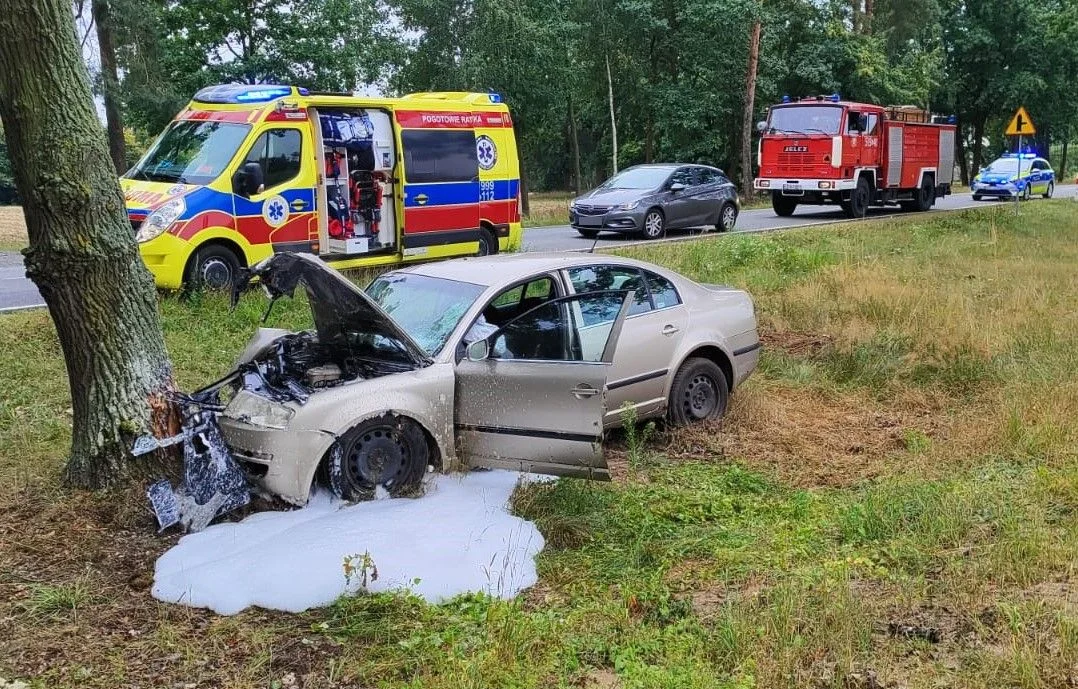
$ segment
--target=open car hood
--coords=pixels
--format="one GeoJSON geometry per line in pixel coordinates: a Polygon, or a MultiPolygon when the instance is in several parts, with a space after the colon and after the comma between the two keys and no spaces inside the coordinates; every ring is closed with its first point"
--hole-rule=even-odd
{"type": "Polygon", "coordinates": [[[233,287],[232,301],[234,306],[240,294],[257,276],[273,301],[283,296],[292,297],[297,286],[301,281],[305,287],[319,341],[327,345],[336,344],[347,347],[357,338],[378,339],[380,347],[390,347],[404,359],[417,366],[424,366],[430,363],[430,358],[401,327],[365,293],[341,274],[313,255],[293,253],[278,253],[249,269],[243,270],[233,287]]]}

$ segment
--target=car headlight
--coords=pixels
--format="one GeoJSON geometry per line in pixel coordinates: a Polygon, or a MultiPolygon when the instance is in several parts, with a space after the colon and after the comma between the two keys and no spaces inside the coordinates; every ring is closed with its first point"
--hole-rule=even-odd
{"type": "Polygon", "coordinates": [[[640,205],[640,200],[637,200],[629,202],[617,206],[617,210],[630,210],[634,209],[640,205]]]}
{"type": "Polygon", "coordinates": [[[295,412],[289,407],[246,390],[240,390],[228,405],[223,414],[224,416],[253,425],[276,429],[286,429],[295,412]]]}
{"type": "Polygon", "coordinates": [[[166,202],[151,213],[139,227],[135,238],[140,244],[151,240],[165,232],[172,223],[176,221],[185,210],[185,204],[182,197],[178,197],[166,202]]]}

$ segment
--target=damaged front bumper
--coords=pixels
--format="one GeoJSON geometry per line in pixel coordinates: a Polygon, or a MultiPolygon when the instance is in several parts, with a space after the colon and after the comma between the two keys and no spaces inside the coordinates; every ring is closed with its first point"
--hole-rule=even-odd
{"type": "Polygon", "coordinates": [[[222,417],[220,423],[234,458],[242,465],[247,475],[256,486],[294,505],[304,505],[314,476],[307,467],[313,464],[316,470],[319,462],[307,463],[291,461],[285,462],[279,459],[312,456],[321,459],[336,440],[335,436],[327,431],[301,430],[296,429],[284,430],[255,425],[237,419],[222,417]]]}

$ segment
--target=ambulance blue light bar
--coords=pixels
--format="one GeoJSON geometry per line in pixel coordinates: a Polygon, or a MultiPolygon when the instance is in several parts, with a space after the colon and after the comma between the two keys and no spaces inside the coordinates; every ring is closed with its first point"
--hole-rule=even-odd
{"type": "MultiPolygon", "coordinates": [[[[224,84],[206,87],[198,91],[194,97],[194,101],[217,104],[244,104],[269,102],[284,97],[293,95],[293,87],[281,85],[224,84]]],[[[306,89],[298,89],[299,95],[305,95],[306,89]]]]}
{"type": "Polygon", "coordinates": [[[502,96],[499,94],[491,91],[488,95],[491,103],[497,104],[502,102],[502,96]]]}

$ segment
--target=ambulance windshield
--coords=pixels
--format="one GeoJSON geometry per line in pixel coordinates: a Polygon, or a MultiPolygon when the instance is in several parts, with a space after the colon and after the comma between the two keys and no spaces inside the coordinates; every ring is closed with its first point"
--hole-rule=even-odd
{"type": "Polygon", "coordinates": [[[201,185],[210,183],[218,177],[232,159],[250,129],[249,125],[242,124],[185,120],[175,122],[162,134],[139,163],[124,176],[131,179],[156,182],[201,185]]]}
{"type": "Polygon", "coordinates": [[[776,107],[772,109],[769,124],[769,130],[776,133],[789,133],[801,135],[819,134],[834,135],[839,133],[842,112],[842,108],[837,106],[814,105],[776,107]]]}

